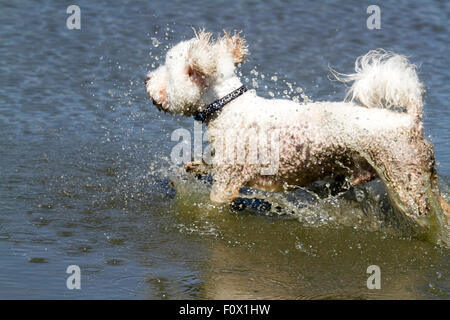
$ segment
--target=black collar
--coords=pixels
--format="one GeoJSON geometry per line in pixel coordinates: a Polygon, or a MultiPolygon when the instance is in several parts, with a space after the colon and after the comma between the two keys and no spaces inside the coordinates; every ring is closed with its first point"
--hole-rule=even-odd
{"type": "Polygon", "coordinates": [[[241,95],[248,90],[246,86],[242,84],[242,86],[222,98],[215,101],[207,106],[204,111],[195,114],[194,119],[198,121],[205,122],[212,115],[216,112],[222,109],[225,105],[241,95]]]}

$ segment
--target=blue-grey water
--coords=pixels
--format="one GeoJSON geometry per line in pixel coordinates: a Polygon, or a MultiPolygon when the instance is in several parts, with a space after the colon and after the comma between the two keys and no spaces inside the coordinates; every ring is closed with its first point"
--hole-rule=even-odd
{"type": "Polygon", "coordinates": [[[242,30],[248,42],[250,55],[241,70],[244,78],[263,96],[284,96],[290,85],[301,88],[311,100],[343,100],[345,87],[329,80],[328,65],[341,72],[351,72],[356,57],[380,47],[407,55],[419,68],[419,75],[426,87],[424,123],[426,136],[434,143],[440,184],[444,196],[448,199],[450,179],[450,110],[448,106],[450,87],[449,34],[450,1],[390,1],[381,3],[381,30],[369,30],[366,25],[368,1],[24,1],[0,1],[0,298],[53,299],[205,299],[224,298],[309,299],[321,298],[402,299],[449,299],[450,250],[408,235],[389,215],[389,204],[377,181],[339,197],[331,197],[315,202],[307,192],[279,196],[285,208],[290,202],[295,209],[278,215],[253,210],[235,211],[229,208],[215,208],[208,200],[208,184],[178,176],[170,160],[171,134],[177,128],[193,129],[193,119],[159,113],[145,94],[143,80],[147,71],[159,65],[168,47],[193,36],[192,27],[205,27],[216,34],[222,30],[242,30]],[[66,8],[73,3],[81,8],[81,30],[68,30],[66,8]],[[79,265],[81,272],[81,290],[68,290],[66,285],[68,265],[79,265]],[[366,285],[368,265],[379,265],[381,272],[381,289],[369,290],[366,285]]]}

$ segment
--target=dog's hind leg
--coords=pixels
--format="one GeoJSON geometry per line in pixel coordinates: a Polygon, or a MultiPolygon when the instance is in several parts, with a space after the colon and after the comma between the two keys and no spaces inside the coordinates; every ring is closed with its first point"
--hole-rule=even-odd
{"type": "Polygon", "coordinates": [[[442,240],[447,243],[449,239],[448,234],[447,219],[442,209],[441,198],[437,183],[433,146],[421,136],[414,135],[400,135],[393,139],[381,139],[382,143],[369,150],[364,156],[374,169],[385,185],[390,199],[396,209],[407,216],[424,229],[427,237],[437,241],[442,240]]]}
{"type": "Polygon", "coordinates": [[[353,175],[352,186],[355,186],[362,183],[368,182],[376,178],[377,176],[375,171],[365,160],[361,159],[358,158],[359,161],[355,161],[355,167],[353,170],[353,175]]]}

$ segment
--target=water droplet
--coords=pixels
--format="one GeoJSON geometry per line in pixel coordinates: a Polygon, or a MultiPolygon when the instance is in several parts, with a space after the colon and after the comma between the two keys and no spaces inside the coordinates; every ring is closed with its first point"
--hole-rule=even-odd
{"type": "Polygon", "coordinates": [[[156,49],[161,43],[157,38],[154,37],[151,38],[152,44],[156,49]]]}

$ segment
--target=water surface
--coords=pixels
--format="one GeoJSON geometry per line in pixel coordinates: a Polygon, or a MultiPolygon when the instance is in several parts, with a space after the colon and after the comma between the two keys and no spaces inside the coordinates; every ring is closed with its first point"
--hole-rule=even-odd
{"type": "Polygon", "coordinates": [[[282,97],[290,94],[290,85],[301,88],[310,100],[343,100],[344,86],[329,80],[328,65],[341,72],[351,72],[356,57],[380,47],[407,55],[419,68],[419,75],[427,88],[424,121],[426,136],[434,143],[441,189],[445,197],[449,197],[450,171],[449,119],[450,66],[448,45],[450,5],[444,1],[394,1],[381,4],[382,30],[368,30],[366,25],[368,1],[274,1],[262,2],[198,1],[194,4],[184,1],[76,1],[81,9],[81,30],[67,30],[66,23],[68,3],[57,1],[2,1],[0,13],[0,241],[0,298],[204,299],[221,298],[314,299],[318,298],[407,299],[449,299],[449,250],[409,236],[393,213],[378,181],[340,196],[318,200],[307,189],[284,195],[274,195],[272,201],[281,207],[278,213],[213,207],[208,199],[209,184],[179,175],[170,160],[172,130],[179,128],[193,129],[193,119],[159,113],[144,92],[143,79],[147,71],[159,65],[168,47],[193,35],[191,27],[205,27],[216,34],[222,30],[243,30],[251,53],[242,68],[243,79],[261,95],[282,97]],[[81,290],[67,290],[65,269],[72,263],[81,267],[81,290]],[[382,289],[367,290],[368,265],[378,265],[382,273],[382,289]]]}

